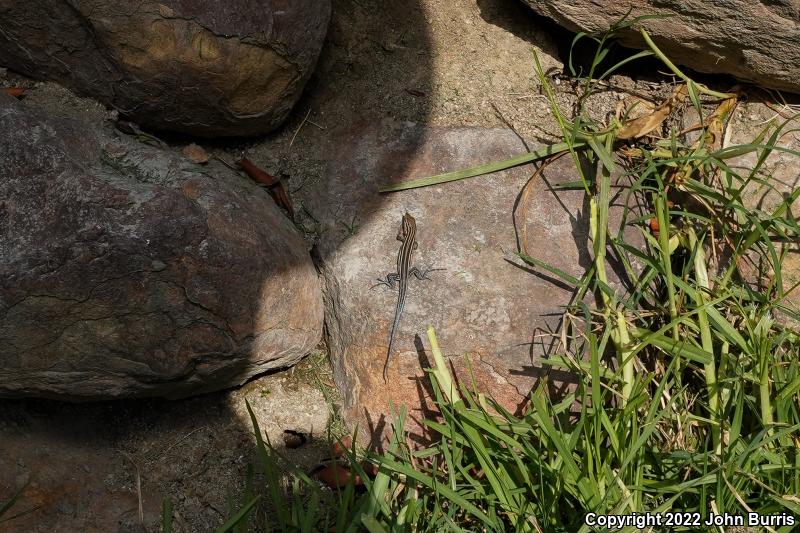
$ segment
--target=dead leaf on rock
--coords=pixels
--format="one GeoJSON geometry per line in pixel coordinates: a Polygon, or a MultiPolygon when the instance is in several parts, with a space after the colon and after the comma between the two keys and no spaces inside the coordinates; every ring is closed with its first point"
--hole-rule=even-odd
{"type": "Polygon", "coordinates": [[[250,178],[266,187],[276,204],[286,210],[289,215],[290,219],[294,220],[294,211],[289,197],[282,183],[271,175],[256,166],[246,158],[242,158],[238,163],[240,167],[250,178]]]}
{"type": "Polygon", "coordinates": [[[364,482],[360,475],[351,471],[348,466],[334,462],[322,463],[312,470],[311,474],[331,489],[336,489],[346,487],[350,482],[356,487],[362,486],[364,482]]]}
{"type": "Polygon", "coordinates": [[[209,156],[207,152],[201,147],[195,143],[191,143],[183,148],[182,152],[185,157],[194,162],[200,164],[206,164],[209,160],[209,156]]]}
{"type": "Polygon", "coordinates": [[[707,126],[706,131],[706,140],[707,145],[710,150],[717,150],[723,147],[723,137],[725,129],[725,124],[728,119],[737,105],[739,96],[738,91],[734,89],[734,96],[722,101],[706,121],[707,126]]]}
{"type": "Polygon", "coordinates": [[[688,94],[686,85],[680,85],[667,100],[655,109],[652,113],[626,122],[623,126],[617,133],[618,139],[632,139],[641,137],[653,131],[662,124],[673,111],[679,105],[685,100],[688,94]]]}
{"type": "Polygon", "coordinates": [[[25,88],[17,87],[9,87],[7,88],[0,88],[0,92],[4,93],[17,98],[21,98],[27,90],[25,88]]]}

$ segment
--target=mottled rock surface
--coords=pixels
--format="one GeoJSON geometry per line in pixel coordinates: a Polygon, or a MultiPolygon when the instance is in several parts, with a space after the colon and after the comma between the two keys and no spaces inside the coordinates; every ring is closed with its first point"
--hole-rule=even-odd
{"type": "Polygon", "coordinates": [[[295,363],[315,346],[322,334],[322,304],[317,276],[301,237],[264,191],[217,162],[201,167],[175,152],[143,144],[106,126],[74,120],[46,118],[8,96],[0,98],[0,264],[0,397],[35,396],[75,400],[145,396],[175,397],[237,385],[257,373],[295,363]]]}
{"type": "MultiPolygon", "coordinates": [[[[574,382],[574,376],[543,366],[541,359],[551,351],[560,316],[572,296],[572,289],[547,273],[521,267],[515,259],[516,244],[512,213],[515,200],[533,171],[530,166],[464,181],[381,196],[376,190],[393,182],[504,159],[525,152],[524,144],[509,130],[485,128],[429,128],[407,123],[381,124],[374,129],[355,129],[351,138],[336,137],[342,148],[329,163],[330,197],[342,202],[340,211],[328,214],[326,238],[319,245],[326,290],[326,327],[337,386],[344,396],[346,415],[373,434],[379,434],[391,420],[390,404],[409,407],[409,430],[420,436],[419,420],[431,414],[430,385],[423,369],[433,365],[426,331],[428,324],[435,326],[441,348],[467,384],[467,355],[479,389],[490,394],[512,412],[519,410],[532,386],[545,374],[560,383],[574,382]],[[401,217],[406,210],[416,218],[418,247],[413,263],[421,269],[434,267],[446,270],[429,273],[430,281],[411,279],[402,320],[396,332],[388,382],[384,383],[382,374],[398,291],[379,286],[369,290],[378,278],[395,271],[399,243],[396,239],[401,217]]],[[[578,179],[570,158],[561,158],[533,183],[528,198],[521,202],[519,234],[530,254],[578,278],[592,262],[588,238],[588,210],[582,190],[553,192],[552,185],[578,179]]],[[[620,223],[617,215],[611,221],[614,228],[620,223]]]]}
{"type": "Polygon", "coordinates": [[[643,1],[577,0],[523,0],[537,12],[574,31],[603,32],[628,14],[630,18],[658,14],[667,17],[645,20],[618,33],[624,45],[640,48],[647,48],[638,28],[644,27],[657,45],[672,61],[705,73],[726,73],[756,85],[800,93],[800,6],[793,0],[756,1],[750,0],[734,0],[723,2],[708,0],[651,0],[643,1]]]}
{"type": "Polygon", "coordinates": [[[263,133],[280,126],[299,96],[314,67],[326,33],[330,12],[330,0],[269,1],[237,0],[223,2],[175,0],[111,2],[107,0],[84,0],[79,2],[34,0],[22,3],[11,0],[0,0],[0,64],[35,78],[56,81],[84,95],[92,96],[144,125],[205,136],[233,136],[263,133]]]}

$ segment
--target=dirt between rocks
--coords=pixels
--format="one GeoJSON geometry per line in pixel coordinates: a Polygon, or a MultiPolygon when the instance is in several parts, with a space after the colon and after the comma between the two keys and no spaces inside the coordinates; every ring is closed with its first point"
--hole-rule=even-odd
{"type": "Polygon", "coordinates": [[[162,498],[171,497],[174,509],[174,530],[187,532],[214,531],[229,517],[227,496],[240,497],[249,464],[254,460],[253,432],[245,402],[250,404],[261,428],[291,462],[306,470],[329,456],[329,428],[332,423],[331,408],[336,404],[335,391],[325,384],[329,380],[325,353],[319,350],[289,371],[256,378],[237,390],[214,393],[179,401],[137,400],[83,404],[68,404],[45,400],[5,400],[0,403],[0,498],[3,502],[19,487],[26,486],[22,496],[5,518],[20,515],[0,525],[2,532],[123,532],[159,531],[162,498]],[[283,448],[283,431],[294,430],[309,436],[309,442],[297,449],[283,448]],[[141,503],[143,521],[138,516],[141,503]]]}

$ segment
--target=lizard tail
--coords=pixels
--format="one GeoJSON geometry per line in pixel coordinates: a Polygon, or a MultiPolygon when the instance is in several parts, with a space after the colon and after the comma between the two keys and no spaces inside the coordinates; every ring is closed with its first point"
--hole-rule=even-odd
{"type": "Polygon", "coordinates": [[[390,333],[389,347],[388,348],[385,362],[383,370],[383,375],[384,383],[388,383],[388,369],[391,357],[393,345],[394,334],[399,322],[399,315],[393,322],[392,329],[390,333]]]}
{"type": "Polygon", "coordinates": [[[388,369],[390,361],[392,344],[391,339],[390,341],[389,350],[388,348],[385,363],[383,369],[383,375],[384,383],[388,383],[388,369]]]}

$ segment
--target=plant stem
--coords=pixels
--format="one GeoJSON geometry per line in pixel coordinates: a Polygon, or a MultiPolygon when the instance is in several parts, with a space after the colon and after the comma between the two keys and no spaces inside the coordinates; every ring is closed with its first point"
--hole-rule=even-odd
{"type": "Polygon", "coordinates": [[[687,83],[696,87],[699,92],[719,98],[726,99],[736,96],[732,93],[723,93],[712,90],[701,84],[695,82],[685,74],[675,65],[670,61],[667,57],[655,44],[650,37],[646,30],[643,27],[640,31],[645,41],[658,58],[677,76],[679,77],[687,83]]]}
{"type": "Polygon", "coordinates": [[[719,407],[718,381],[716,375],[716,367],[713,355],[713,343],[708,316],[705,308],[706,302],[706,295],[709,290],[708,272],[706,266],[705,254],[702,246],[692,228],[688,228],[689,243],[694,259],[693,264],[697,289],[694,294],[697,308],[697,321],[700,332],[702,348],[711,355],[711,361],[703,365],[708,397],[709,417],[712,422],[711,429],[715,453],[721,456],[721,441],[720,437],[721,419],[719,407]]]}

